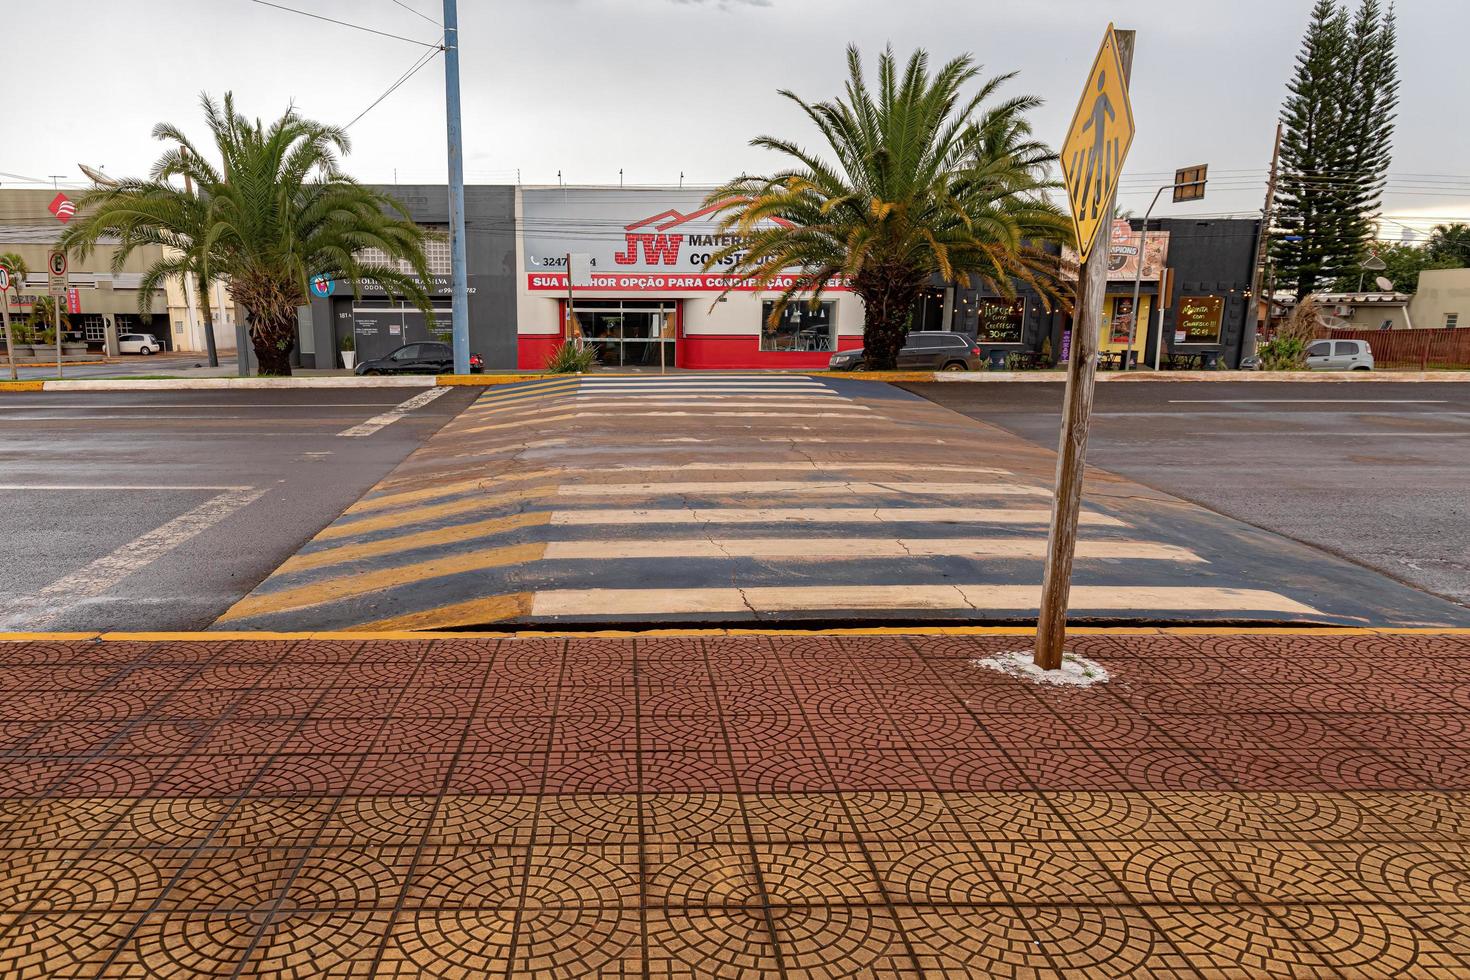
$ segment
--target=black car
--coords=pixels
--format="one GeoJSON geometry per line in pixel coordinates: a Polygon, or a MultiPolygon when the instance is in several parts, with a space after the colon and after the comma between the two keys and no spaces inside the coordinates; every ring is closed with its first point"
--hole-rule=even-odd
{"type": "MultiPolygon", "coordinates": [[[[382,357],[364,361],[356,365],[354,373],[360,375],[414,374],[434,374],[453,373],[453,351],[451,345],[437,342],[419,342],[407,344],[382,357]]],[[[471,373],[479,373],[483,367],[483,360],[479,354],[471,353],[470,358],[471,373]]]]}
{"type": "MultiPolygon", "coordinates": [[[[908,334],[904,346],[898,353],[896,367],[900,370],[954,371],[981,370],[985,362],[985,353],[975,340],[964,334],[942,331],[916,331],[908,334]]],[[[867,366],[863,348],[837,352],[829,360],[829,370],[836,371],[862,370],[867,366]]]]}

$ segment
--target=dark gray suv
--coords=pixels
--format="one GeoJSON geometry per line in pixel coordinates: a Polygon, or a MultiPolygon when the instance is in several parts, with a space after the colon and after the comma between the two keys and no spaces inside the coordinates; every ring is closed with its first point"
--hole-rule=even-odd
{"type": "MultiPolygon", "coordinates": [[[[899,352],[896,365],[899,370],[950,371],[982,370],[986,359],[983,351],[975,340],[964,334],[941,331],[915,331],[908,335],[904,346],[899,352]]],[[[837,371],[863,370],[866,365],[864,351],[860,348],[836,353],[829,360],[829,370],[837,371]]]]}

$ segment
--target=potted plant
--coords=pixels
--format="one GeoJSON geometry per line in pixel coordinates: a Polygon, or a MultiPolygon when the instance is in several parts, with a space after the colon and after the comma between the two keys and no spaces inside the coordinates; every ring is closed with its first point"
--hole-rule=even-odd
{"type": "Polygon", "coordinates": [[[356,357],[355,352],[355,334],[350,333],[345,335],[340,339],[339,346],[343,367],[350,371],[354,369],[356,357]]]}

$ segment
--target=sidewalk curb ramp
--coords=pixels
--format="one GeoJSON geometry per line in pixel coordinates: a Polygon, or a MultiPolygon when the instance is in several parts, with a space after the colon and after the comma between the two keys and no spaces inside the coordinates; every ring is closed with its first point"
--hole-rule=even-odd
{"type": "MultiPolygon", "coordinates": [[[[261,389],[418,388],[435,386],[482,387],[552,379],[635,377],[640,378],[688,376],[694,378],[719,379],[719,372],[666,375],[614,372],[599,372],[589,375],[511,374],[364,377],[346,376],[266,378],[215,378],[0,381],[0,392],[102,392],[261,389]]],[[[1112,383],[1243,382],[1360,383],[1470,383],[1470,371],[1412,372],[1323,372],[1181,371],[1098,373],[1097,381],[1112,383]]],[[[772,372],[771,377],[801,376],[894,383],[1064,383],[1065,374],[1057,372],[772,372]]]]}

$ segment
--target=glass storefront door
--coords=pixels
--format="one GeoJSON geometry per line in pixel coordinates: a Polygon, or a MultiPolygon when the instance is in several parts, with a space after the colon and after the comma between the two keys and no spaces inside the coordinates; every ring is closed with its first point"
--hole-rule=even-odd
{"type": "Polygon", "coordinates": [[[585,343],[597,350],[600,363],[609,367],[659,367],[662,363],[672,367],[675,362],[675,339],[676,303],[669,301],[614,301],[591,300],[576,302],[575,315],[585,343]]]}

